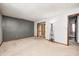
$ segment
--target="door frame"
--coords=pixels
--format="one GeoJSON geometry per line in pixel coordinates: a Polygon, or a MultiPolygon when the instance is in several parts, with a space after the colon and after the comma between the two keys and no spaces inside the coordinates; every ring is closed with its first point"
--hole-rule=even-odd
{"type": "Polygon", "coordinates": [[[44,24],[44,39],[45,37],[45,24],[46,26],[45,22],[42,22],[38,23],[37,24],[37,37],[39,37],[38,34],[38,28],[41,23],[45,23],[44,24]]]}
{"type": "MultiPolygon", "coordinates": [[[[79,13],[75,13],[77,14],[72,14],[67,16],[67,21],[68,19],[67,26],[67,46],[69,46],[69,16],[76,16],[76,18],[79,14],[79,13]]],[[[75,35],[76,33],[76,38],[75,38],[77,41],[77,30],[78,26],[77,28],[78,24],[78,18],[76,21],[76,25],[77,25],[75,29],[76,29],[75,35]]]]}
{"type": "Polygon", "coordinates": [[[37,37],[39,37],[38,34],[38,28],[40,24],[41,23],[37,23],[37,37]]]}

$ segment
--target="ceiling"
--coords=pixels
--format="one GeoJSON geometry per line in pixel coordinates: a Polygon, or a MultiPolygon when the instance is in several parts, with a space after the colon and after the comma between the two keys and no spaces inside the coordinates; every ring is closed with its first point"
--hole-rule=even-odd
{"type": "Polygon", "coordinates": [[[79,4],[75,3],[2,3],[0,4],[1,8],[1,11],[3,15],[9,16],[13,17],[20,18],[32,21],[40,20],[45,18],[50,17],[46,15],[50,15],[48,14],[53,13],[57,12],[71,8],[74,8],[79,6],[79,4]]]}

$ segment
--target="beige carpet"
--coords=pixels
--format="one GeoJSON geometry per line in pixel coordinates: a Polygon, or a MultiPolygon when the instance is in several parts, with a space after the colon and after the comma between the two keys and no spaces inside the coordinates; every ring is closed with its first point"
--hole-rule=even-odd
{"type": "Polygon", "coordinates": [[[28,38],[16,40],[11,41],[3,42],[2,46],[0,48],[0,55],[7,56],[55,56],[59,55],[58,56],[63,55],[66,56],[64,55],[70,56],[75,55],[79,55],[79,46],[73,45],[67,46],[55,43],[50,42],[44,39],[36,39],[34,40],[33,36],[32,38],[28,38]]]}

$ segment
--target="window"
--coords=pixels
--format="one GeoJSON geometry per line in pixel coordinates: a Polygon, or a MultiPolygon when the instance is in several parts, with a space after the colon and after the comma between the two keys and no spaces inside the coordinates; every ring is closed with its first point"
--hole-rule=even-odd
{"type": "Polygon", "coordinates": [[[72,24],[72,31],[75,32],[75,24],[72,24]]]}

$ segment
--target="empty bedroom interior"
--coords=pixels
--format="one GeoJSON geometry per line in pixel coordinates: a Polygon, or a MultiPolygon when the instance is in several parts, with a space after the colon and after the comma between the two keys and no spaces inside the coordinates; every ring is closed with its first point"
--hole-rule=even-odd
{"type": "Polygon", "coordinates": [[[0,3],[0,56],[19,56],[17,55],[22,56],[47,56],[62,55],[60,56],[64,55],[73,56],[73,55],[78,56],[79,54],[79,50],[78,52],[79,48],[79,3],[0,3]]]}

